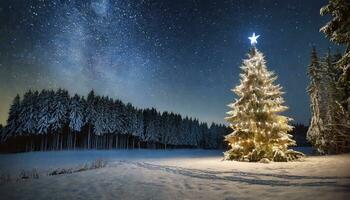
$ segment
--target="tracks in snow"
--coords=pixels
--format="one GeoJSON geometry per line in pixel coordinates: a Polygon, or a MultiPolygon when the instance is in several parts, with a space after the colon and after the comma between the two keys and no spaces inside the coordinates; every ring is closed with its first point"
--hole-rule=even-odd
{"type": "Polygon", "coordinates": [[[173,174],[185,176],[187,177],[203,179],[215,181],[225,181],[241,183],[255,185],[278,186],[292,186],[321,187],[319,186],[334,187],[350,191],[350,177],[331,177],[309,176],[301,176],[293,175],[277,174],[257,173],[233,171],[224,171],[220,172],[207,170],[193,169],[185,168],[174,166],[158,165],[145,162],[119,161],[109,166],[113,167],[117,167],[119,165],[132,165],[141,168],[149,170],[162,171],[173,174]]]}

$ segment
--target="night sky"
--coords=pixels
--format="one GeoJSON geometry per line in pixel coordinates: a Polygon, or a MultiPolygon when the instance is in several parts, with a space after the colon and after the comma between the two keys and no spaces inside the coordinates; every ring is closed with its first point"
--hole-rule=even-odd
{"type": "Polygon", "coordinates": [[[306,74],[312,44],[324,52],[331,45],[318,29],[330,19],[319,16],[319,9],[328,2],[324,0],[236,0],[229,1],[215,0],[145,0],[141,1],[127,0],[51,0],[0,0],[0,123],[5,123],[10,103],[17,93],[22,94],[29,89],[64,88],[71,92],[86,95],[93,88],[97,94],[118,98],[142,108],[154,107],[162,111],[167,110],[198,118],[202,121],[213,122],[224,122],[225,113],[228,109],[227,104],[233,101],[235,95],[229,90],[239,83],[240,64],[250,48],[248,37],[254,32],[260,35],[257,46],[266,56],[269,69],[275,71],[280,78],[276,81],[284,87],[286,103],[290,108],[286,113],[298,122],[308,123],[310,117],[309,110],[309,100],[306,90],[308,79],[306,74]]]}

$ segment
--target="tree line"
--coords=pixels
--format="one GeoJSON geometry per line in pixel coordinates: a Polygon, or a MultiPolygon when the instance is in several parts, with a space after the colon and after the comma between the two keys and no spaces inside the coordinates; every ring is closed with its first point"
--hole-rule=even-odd
{"type": "Polygon", "coordinates": [[[22,99],[18,94],[14,99],[10,108],[7,123],[5,127],[0,127],[1,135],[1,151],[19,152],[24,151],[38,151],[72,149],[110,149],[121,148],[125,149],[134,148],[160,148],[164,149],[171,148],[224,148],[223,137],[229,132],[228,127],[221,124],[212,123],[209,127],[207,123],[200,122],[196,119],[186,117],[167,111],[160,113],[155,108],[147,109],[140,109],[135,107],[129,103],[126,104],[119,100],[115,100],[106,96],[100,96],[95,94],[93,90],[88,94],[87,98],[78,95],[70,96],[67,90],[59,89],[56,91],[51,90],[33,91],[30,90],[24,94],[22,99]]]}

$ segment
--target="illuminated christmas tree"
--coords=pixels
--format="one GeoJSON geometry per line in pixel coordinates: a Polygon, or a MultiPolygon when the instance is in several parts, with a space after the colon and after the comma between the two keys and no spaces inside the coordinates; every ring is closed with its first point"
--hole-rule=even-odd
{"type": "Polygon", "coordinates": [[[253,35],[250,39],[253,47],[248,55],[248,58],[243,61],[240,84],[232,90],[239,98],[233,103],[228,106],[232,109],[226,114],[230,115],[225,119],[229,122],[233,132],[225,137],[231,148],[225,152],[225,160],[235,160],[256,162],[257,161],[287,161],[297,159],[304,155],[301,153],[287,148],[296,144],[289,132],[294,128],[287,123],[292,119],[278,114],[289,108],[283,105],[284,101],[281,95],[283,94],[282,89],[279,85],[275,85],[274,82],[277,78],[274,73],[267,70],[266,63],[263,54],[257,50],[255,46],[258,36],[253,35]]]}

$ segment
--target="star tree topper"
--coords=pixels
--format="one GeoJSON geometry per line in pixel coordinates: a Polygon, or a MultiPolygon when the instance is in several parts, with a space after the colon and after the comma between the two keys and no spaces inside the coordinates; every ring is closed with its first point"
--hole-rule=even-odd
{"type": "Polygon", "coordinates": [[[259,35],[256,36],[254,32],[253,35],[250,37],[248,37],[252,46],[256,46],[254,45],[257,44],[257,39],[261,36],[259,35]]]}

